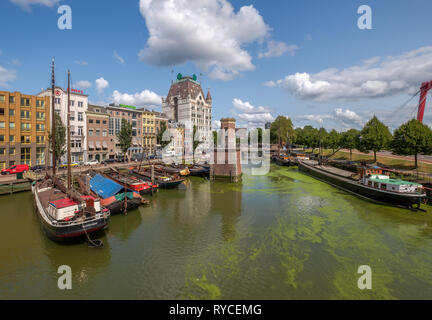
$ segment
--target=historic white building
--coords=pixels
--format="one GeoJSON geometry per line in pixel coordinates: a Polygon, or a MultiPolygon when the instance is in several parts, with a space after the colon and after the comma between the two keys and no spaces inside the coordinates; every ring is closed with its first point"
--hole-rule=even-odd
{"type": "MultiPolygon", "coordinates": [[[[72,162],[83,162],[87,161],[87,125],[86,112],[88,108],[88,95],[85,94],[80,90],[71,89],[70,96],[71,105],[70,106],[70,122],[71,144],[71,158],[72,162]]],[[[68,100],[67,91],[60,87],[55,87],[55,111],[60,115],[65,127],[67,124],[67,102],[68,100]]],[[[39,93],[38,96],[51,96],[51,87],[39,93]]],[[[66,161],[66,157],[63,155],[62,162],[66,161]]]]}
{"type": "Polygon", "coordinates": [[[211,131],[212,115],[212,99],[209,90],[206,96],[205,96],[200,84],[196,79],[195,75],[191,77],[178,74],[177,79],[171,86],[167,97],[162,99],[162,112],[166,114],[170,121],[187,125],[189,120],[199,131],[211,131]]]}

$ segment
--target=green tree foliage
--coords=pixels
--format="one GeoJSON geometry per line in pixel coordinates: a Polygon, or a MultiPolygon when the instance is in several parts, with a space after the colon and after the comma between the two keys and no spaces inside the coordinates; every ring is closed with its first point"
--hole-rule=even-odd
{"type": "Polygon", "coordinates": [[[395,154],[408,156],[410,155],[414,155],[415,161],[415,168],[419,167],[418,166],[418,154],[431,154],[432,150],[432,131],[427,125],[423,124],[416,119],[412,119],[395,130],[393,139],[391,145],[392,150],[395,154]]]}
{"type": "Polygon", "coordinates": [[[123,155],[125,155],[128,149],[131,147],[132,143],[132,127],[130,123],[129,123],[124,119],[122,119],[121,128],[122,129],[118,132],[117,136],[121,151],[122,151],[123,155]]]}
{"type": "Polygon", "coordinates": [[[392,135],[387,127],[375,116],[370,120],[368,121],[364,127],[361,132],[360,138],[360,142],[358,147],[361,152],[367,153],[373,150],[374,154],[374,162],[376,162],[376,153],[389,147],[389,145],[392,139],[392,135]]]}
{"type": "Polygon", "coordinates": [[[165,121],[161,121],[160,124],[160,129],[158,133],[156,139],[157,137],[157,142],[162,148],[166,146],[169,142],[170,141],[163,141],[163,133],[167,130],[167,126],[165,121]]]}
{"type": "Polygon", "coordinates": [[[271,143],[277,143],[281,145],[285,145],[293,143],[295,140],[295,131],[291,119],[283,116],[278,116],[275,120],[271,125],[270,130],[270,135],[271,143]]]}
{"type": "Polygon", "coordinates": [[[303,145],[309,148],[313,148],[314,149],[318,147],[319,147],[320,140],[319,135],[319,130],[309,125],[308,125],[303,128],[303,145]]]}
{"type": "Polygon", "coordinates": [[[218,140],[217,141],[218,137],[218,132],[214,130],[213,132],[212,130],[213,136],[214,147],[215,146],[217,146],[218,140]]]}
{"type": "Polygon", "coordinates": [[[325,128],[321,127],[318,131],[318,140],[320,151],[320,155],[321,153],[322,148],[326,149],[328,147],[329,143],[329,135],[325,128]]]}
{"type": "Polygon", "coordinates": [[[351,129],[341,134],[340,147],[349,149],[350,151],[350,160],[352,160],[352,150],[357,148],[359,143],[360,131],[359,131],[355,129],[351,129]]]}
{"type": "Polygon", "coordinates": [[[341,138],[339,133],[334,129],[330,131],[330,132],[328,135],[328,142],[327,147],[331,148],[333,150],[333,154],[334,153],[336,149],[340,147],[340,142],[341,138]]]}
{"type": "MultiPolygon", "coordinates": [[[[57,162],[59,162],[62,156],[66,153],[67,149],[66,140],[66,128],[62,121],[61,116],[57,113],[55,113],[55,137],[54,135],[55,141],[55,155],[57,162]]],[[[52,152],[52,134],[50,131],[49,136],[49,147],[51,154],[52,152]]]]}

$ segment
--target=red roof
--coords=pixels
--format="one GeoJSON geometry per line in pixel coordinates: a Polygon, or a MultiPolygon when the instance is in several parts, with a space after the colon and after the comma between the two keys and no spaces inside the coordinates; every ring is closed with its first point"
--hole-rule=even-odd
{"type": "Polygon", "coordinates": [[[58,209],[59,209],[75,205],[79,204],[78,203],[69,198],[62,198],[64,199],[60,199],[52,201],[49,203],[52,205],[58,209]]]}

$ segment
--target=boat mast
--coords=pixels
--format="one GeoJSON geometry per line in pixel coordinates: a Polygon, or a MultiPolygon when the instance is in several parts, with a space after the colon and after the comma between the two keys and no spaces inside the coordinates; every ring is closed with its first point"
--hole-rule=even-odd
{"type": "Polygon", "coordinates": [[[68,167],[67,176],[67,187],[70,192],[72,185],[71,164],[71,153],[70,146],[71,148],[70,139],[70,72],[68,69],[68,90],[67,94],[68,98],[67,107],[67,169],[68,167]]]}
{"type": "Polygon", "coordinates": [[[54,62],[54,57],[52,60],[52,91],[51,89],[52,101],[51,99],[52,106],[51,110],[52,116],[51,135],[52,155],[52,170],[53,178],[56,174],[56,158],[55,151],[56,147],[55,140],[55,83],[54,62]]]}

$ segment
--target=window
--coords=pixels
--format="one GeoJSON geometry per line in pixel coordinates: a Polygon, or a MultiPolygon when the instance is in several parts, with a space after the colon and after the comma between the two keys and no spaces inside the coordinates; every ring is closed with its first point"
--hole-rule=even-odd
{"type": "Polygon", "coordinates": [[[0,155],[4,155],[5,153],[5,149],[6,148],[2,147],[0,149],[0,155]]]}
{"type": "Polygon", "coordinates": [[[31,136],[21,136],[21,143],[24,144],[30,144],[31,142],[31,136]]]}
{"type": "Polygon", "coordinates": [[[43,124],[36,124],[36,131],[44,131],[45,129],[45,125],[43,124]]]}
{"type": "Polygon", "coordinates": [[[4,95],[0,95],[0,102],[4,102],[5,100],[5,96],[4,95]]]}
{"type": "Polygon", "coordinates": [[[83,113],[82,112],[78,112],[78,121],[83,121],[83,113]]]}
{"type": "Polygon", "coordinates": [[[45,105],[45,101],[43,100],[36,100],[36,107],[43,108],[45,105]]]}
{"type": "Polygon", "coordinates": [[[15,103],[15,97],[13,96],[9,96],[9,103],[15,103]]]}
{"type": "Polygon", "coordinates": [[[100,120],[96,120],[96,124],[100,124],[100,120]]]}
{"type": "Polygon", "coordinates": [[[36,139],[36,143],[39,144],[44,144],[45,142],[45,136],[37,136],[36,139]]]}
{"type": "Polygon", "coordinates": [[[31,148],[27,147],[25,148],[21,148],[21,164],[25,164],[30,165],[31,163],[31,148]]]}
{"type": "Polygon", "coordinates": [[[75,140],[75,147],[80,148],[81,148],[81,140],[75,140]]]}
{"type": "Polygon", "coordinates": [[[37,147],[36,150],[36,164],[40,165],[45,164],[45,148],[43,147],[37,147]]]}
{"type": "Polygon", "coordinates": [[[28,111],[21,110],[21,118],[24,119],[30,119],[31,117],[31,113],[32,112],[28,111]]]}
{"type": "Polygon", "coordinates": [[[9,155],[15,155],[15,149],[16,148],[13,147],[9,148],[9,155]]]}
{"type": "Polygon", "coordinates": [[[10,122],[9,124],[9,128],[12,129],[16,128],[15,127],[15,122],[10,122]]]}
{"type": "Polygon", "coordinates": [[[9,166],[14,166],[15,165],[15,161],[9,161],[9,166]]]}
{"type": "Polygon", "coordinates": [[[70,120],[73,121],[74,121],[75,117],[75,115],[74,111],[70,111],[70,120]]]}
{"type": "Polygon", "coordinates": [[[88,133],[89,131],[89,136],[93,136],[93,129],[89,129],[89,130],[88,133]]]}
{"type": "Polygon", "coordinates": [[[6,167],[6,162],[2,161],[1,163],[0,161],[0,169],[5,169],[6,167]]]}
{"type": "Polygon", "coordinates": [[[74,102],[76,102],[74,100],[70,100],[70,105],[73,106],[74,106],[74,102]]]}
{"type": "Polygon", "coordinates": [[[31,129],[31,124],[29,123],[21,123],[21,131],[30,131],[31,129]]]}
{"type": "Polygon", "coordinates": [[[106,124],[108,122],[105,120],[103,120],[103,124],[106,124]]]}
{"type": "Polygon", "coordinates": [[[78,102],[78,107],[83,107],[83,102],[78,102]]]}
{"type": "Polygon", "coordinates": [[[0,108],[0,116],[3,116],[4,114],[4,108],[0,108]]]}
{"type": "Polygon", "coordinates": [[[89,119],[88,121],[89,123],[93,123],[93,119],[89,119]]]}
{"type": "Polygon", "coordinates": [[[36,119],[39,120],[44,120],[45,118],[45,112],[36,112],[36,119]]]}
{"type": "Polygon", "coordinates": [[[96,136],[100,136],[100,129],[96,129],[96,136]]]}
{"type": "Polygon", "coordinates": [[[12,142],[16,141],[15,140],[14,135],[10,135],[9,137],[9,141],[12,142]]]}
{"type": "Polygon", "coordinates": [[[5,136],[4,135],[0,135],[0,142],[4,142],[5,140],[5,136]]]}
{"type": "Polygon", "coordinates": [[[9,116],[14,116],[15,114],[14,109],[10,109],[9,112],[9,116]]]}
{"type": "Polygon", "coordinates": [[[105,128],[103,131],[103,134],[101,134],[105,137],[107,137],[107,131],[105,128]]]}
{"type": "Polygon", "coordinates": [[[55,104],[60,104],[60,98],[55,98],[55,104]]]}
{"type": "Polygon", "coordinates": [[[0,129],[5,129],[5,122],[4,121],[0,121],[0,129]]]}
{"type": "Polygon", "coordinates": [[[28,98],[21,98],[21,106],[30,106],[30,99],[28,98]]]}

